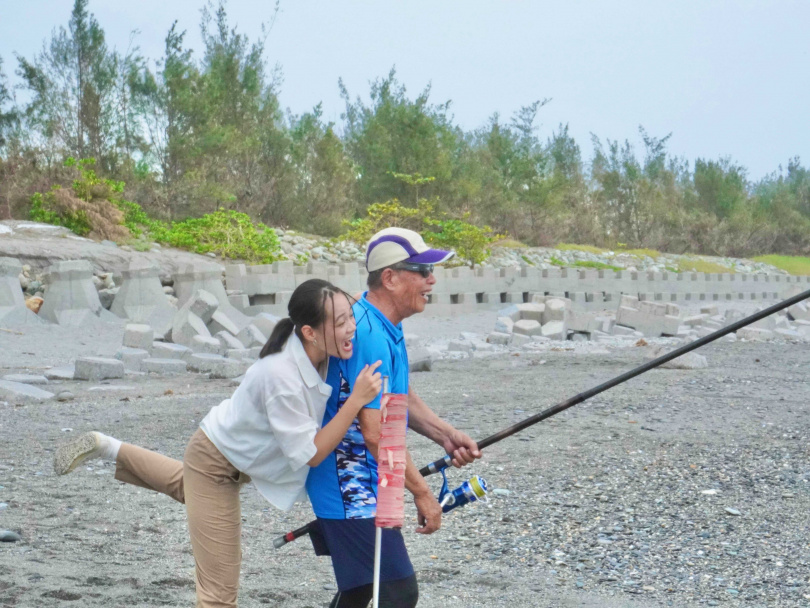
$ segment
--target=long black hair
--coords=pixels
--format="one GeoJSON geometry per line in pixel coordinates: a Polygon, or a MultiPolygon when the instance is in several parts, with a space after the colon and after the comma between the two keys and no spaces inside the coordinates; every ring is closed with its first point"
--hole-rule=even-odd
{"type": "Polygon", "coordinates": [[[260,358],[276,353],[281,352],[294,329],[298,338],[304,340],[300,330],[305,324],[317,329],[326,321],[326,303],[327,299],[331,300],[333,315],[335,310],[334,301],[335,294],[344,294],[351,303],[352,298],[342,290],[327,281],[320,279],[309,279],[295,289],[288,303],[288,316],[278,322],[274,328],[270,337],[260,352],[260,358]]]}

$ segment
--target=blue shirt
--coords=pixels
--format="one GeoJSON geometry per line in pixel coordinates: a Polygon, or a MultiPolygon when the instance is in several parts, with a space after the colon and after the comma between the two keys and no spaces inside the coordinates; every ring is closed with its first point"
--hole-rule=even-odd
{"type": "MultiPolygon", "coordinates": [[[[377,464],[366,445],[356,418],[339,445],[320,465],[310,470],[307,480],[306,487],[315,515],[324,519],[360,519],[373,518],[376,512],[377,464]]],[[[322,426],[328,424],[350,396],[353,383],[365,365],[378,361],[382,362],[377,371],[388,378],[388,392],[406,394],[409,386],[409,367],[407,353],[401,324],[395,325],[367,300],[367,291],[353,307],[357,327],[353,343],[354,350],[351,358],[347,360],[331,358],[326,383],[334,389],[327,403],[322,426]]],[[[365,407],[380,409],[380,395],[365,407]]]]}

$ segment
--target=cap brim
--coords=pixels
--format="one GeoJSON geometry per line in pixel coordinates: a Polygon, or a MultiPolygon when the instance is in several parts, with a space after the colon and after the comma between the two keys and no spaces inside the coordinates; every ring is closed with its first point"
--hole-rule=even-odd
{"type": "Polygon", "coordinates": [[[430,249],[422,253],[412,256],[404,261],[409,263],[422,264],[440,264],[452,258],[456,253],[434,249],[430,249]]]}

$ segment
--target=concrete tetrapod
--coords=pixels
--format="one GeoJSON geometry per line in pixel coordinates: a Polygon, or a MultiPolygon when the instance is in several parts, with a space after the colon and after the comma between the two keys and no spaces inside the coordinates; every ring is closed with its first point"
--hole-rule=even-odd
{"type": "Polygon", "coordinates": [[[14,327],[33,324],[43,324],[44,322],[39,316],[26,307],[24,295],[20,283],[19,276],[22,271],[22,265],[17,259],[6,257],[0,257],[0,327],[14,327]]]}

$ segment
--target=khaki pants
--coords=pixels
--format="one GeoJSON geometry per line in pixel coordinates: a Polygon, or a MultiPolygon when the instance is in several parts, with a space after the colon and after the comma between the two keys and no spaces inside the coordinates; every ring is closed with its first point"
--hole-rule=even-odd
{"type": "Polygon", "coordinates": [[[178,461],[130,444],[122,444],[117,457],[115,478],[121,481],[165,494],[186,505],[189,529],[196,569],[197,608],[231,608],[236,606],[241,562],[241,513],[239,495],[240,485],[250,480],[233,467],[199,428],[188,443],[183,462],[178,461]]]}

